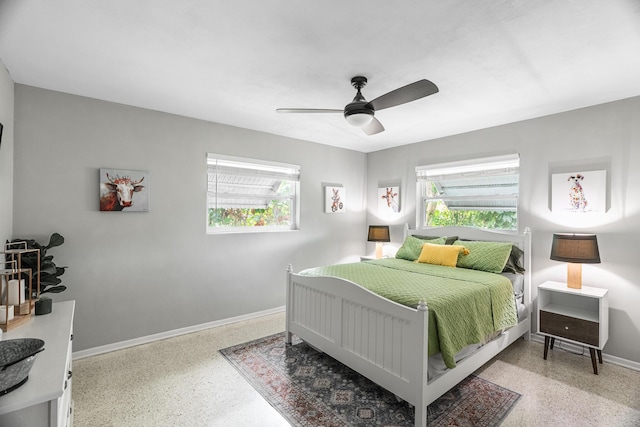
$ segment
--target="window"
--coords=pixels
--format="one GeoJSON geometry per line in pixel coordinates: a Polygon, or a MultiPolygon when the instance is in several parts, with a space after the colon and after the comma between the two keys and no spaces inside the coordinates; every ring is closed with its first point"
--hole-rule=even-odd
{"type": "Polygon", "coordinates": [[[519,154],[416,167],[418,202],[417,222],[419,228],[441,226],[464,226],[478,228],[509,230],[517,230],[517,210],[519,187],[519,154]]]}
{"type": "Polygon", "coordinates": [[[251,232],[282,230],[295,230],[298,226],[298,194],[300,166],[212,154],[207,157],[208,169],[207,215],[207,229],[208,233],[251,232]]]}

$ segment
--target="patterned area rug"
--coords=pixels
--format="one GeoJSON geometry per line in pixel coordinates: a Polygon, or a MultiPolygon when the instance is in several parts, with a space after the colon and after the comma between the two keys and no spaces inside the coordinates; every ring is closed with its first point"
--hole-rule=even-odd
{"type": "MultiPolygon", "coordinates": [[[[414,426],[413,407],[404,401],[398,401],[394,395],[328,356],[315,350],[295,337],[293,345],[285,345],[284,332],[221,350],[221,354],[245,377],[254,388],[295,427],[340,426],[414,426]]],[[[519,394],[472,375],[467,378],[428,407],[428,426],[498,426],[520,398],[519,394]]]]}

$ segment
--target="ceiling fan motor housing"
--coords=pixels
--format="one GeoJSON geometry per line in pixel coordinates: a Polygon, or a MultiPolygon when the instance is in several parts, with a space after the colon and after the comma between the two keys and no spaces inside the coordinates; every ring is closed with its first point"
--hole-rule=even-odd
{"type": "Polygon", "coordinates": [[[354,101],[347,105],[344,110],[344,117],[351,125],[360,127],[365,125],[369,123],[372,119],[374,115],[374,110],[365,106],[368,104],[366,101],[354,101]]]}
{"type": "Polygon", "coordinates": [[[344,111],[344,116],[348,123],[354,126],[361,127],[369,123],[373,119],[374,111],[361,93],[361,88],[365,86],[367,82],[367,78],[362,76],[357,76],[352,78],[351,83],[358,90],[352,102],[346,105],[344,111]]]}

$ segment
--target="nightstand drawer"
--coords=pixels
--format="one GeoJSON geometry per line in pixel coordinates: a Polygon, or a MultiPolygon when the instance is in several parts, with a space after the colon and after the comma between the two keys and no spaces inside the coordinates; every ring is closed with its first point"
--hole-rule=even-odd
{"type": "Polygon", "coordinates": [[[556,336],[560,338],[565,338],[597,347],[599,346],[599,323],[548,312],[540,310],[540,323],[539,330],[541,332],[556,336]]]}

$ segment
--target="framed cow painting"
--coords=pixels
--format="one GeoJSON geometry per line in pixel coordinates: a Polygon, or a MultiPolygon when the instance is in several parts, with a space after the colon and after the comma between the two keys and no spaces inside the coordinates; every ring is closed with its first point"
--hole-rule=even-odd
{"type": "Polygon", "coordinates": [[[100,168],[100,211],[117,212],[145,212],[149,211],[149,175],[146,171],[100,168]]]}

